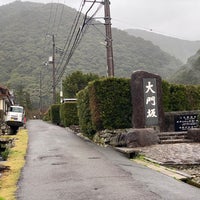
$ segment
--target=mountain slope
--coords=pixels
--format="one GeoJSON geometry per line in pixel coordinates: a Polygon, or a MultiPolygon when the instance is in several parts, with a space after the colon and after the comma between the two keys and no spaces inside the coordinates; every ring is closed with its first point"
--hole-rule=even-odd
{"type": "MultiPolygon", "coordinates": [[[[75,17],[76,13],[74,9],[58,4],[43,4],[27,2],[20,2],[19,1],[0,7],[0,52],[0,83],[6,85],[14,89],[22,85],[32,94],[32,98],[37,100],[39,95],[39,78],[42,73],[42,82],[43,96],[48,96],[51,88],[52,72],[52,65],[44,66],[43,63],[48,60],[48,56],[52,55],[52,38],[45,37],[46,33],[56,32],[55,37],[56,47],[63,49],[75,17]],[[55,18],[54,23],[49,23],[49,16],[52,10],[52,6],[57,7],[60,13],[63,8],[63,19],[55,18]]],[[[160,50],[160,48],[145,40],[128,35],[127,33],[113,28],[113,45],[114,53],[115,75],[122,77],[131,77],[132,71],[140,69],[159,74],[165,79],[179,69],[181,62],[168,54],[160,50]]],[[[89,26],[79,46],[76,50],[64,74],[68,74],[74,71],[80,70],[84,72],[90,72],[105,76],[106,74],[106,52],[104,44],[105,37],[101,34],[105,32],[103,24],[95,28],[89,26]]],[[[60,57],[56,55],[57,67],[60,57]]],[[[56,16],[55,9],[52,15],[56,16]]],[[[44,97],[46,102],[48,97],[44,97]]]]}
{"type": "Polygon", "coordinates": [[[149,31],[134,29],[127,29],[126,32],[127,32],[131,35],[138,37],[140,37],[146,40],[150,41],[155,45],[159,46],[162,50],[177,58],[183,62],[185,64],[188,58],[196,53],[199,48],[200,50],[200,41],[189,41],[171,37],[155,33],[149,31]]]}
{"type": "Polygon", "coordinates": [[[195,84],[200,84],[200,78],[199,80],[200,74],[200,49],[195,55],[189,58],[186,65],[185,65],[179,70],[171,77],[171,81],[174,82],[182,84],[192,84],[197,85],[195,84]]]}

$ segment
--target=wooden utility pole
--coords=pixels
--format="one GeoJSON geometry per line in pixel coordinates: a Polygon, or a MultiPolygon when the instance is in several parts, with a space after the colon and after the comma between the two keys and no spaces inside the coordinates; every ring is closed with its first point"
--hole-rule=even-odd
{"type": "Polygon", "coordinates": [[[55,38],[54,34],[45,34],[49,37],[52,37],[53,50],[52,51],[52,57],[49,57],[49,63],[52,64],[53,67],[52,72],[52,89],[53,99],[52,103],[55,104],[56,102],[56,90],[55,75],[55,51],[56,53],[55,48],[55,38]]]}
{"type": "Polygon", "coordinates": [[[42,112],[42,69],[40,69],[40,80],[39,93],[39,112],[40,118],[41,120],[42,112]]]}
{"type": "Polygon", "coordinates": [[[53,104],[57,103],[56,102],[56,92],[55,77],[55,38],[53,33],[52,37],[53,45],[53,50],[52,61],[53,69],[52,78],[53,82],[52,86],[53,90],[53,104]]]}
{"type": "Polygon", "coordinates": [[[106,34],[106,38],[107,58],[108,74],[109,77],[114,77],[114,68],[113,53],[112,36],[111,22],[110,9],[110,1],[108,0],[104,0],[105,17],[105,26],[106,34]]]}

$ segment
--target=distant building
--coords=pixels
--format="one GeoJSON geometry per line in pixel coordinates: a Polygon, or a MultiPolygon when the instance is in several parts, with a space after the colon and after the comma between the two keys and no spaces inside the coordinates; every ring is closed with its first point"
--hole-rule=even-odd
{"type": "Polygon", "coordinates": [[[77,98],[66,98],[62,99],[62,102],[61,103],[73,102],[77,102],[77,98]]]}
{"type": "Polygon", "coordinates": [[[2,122],[4,119],[4,117],[8,108],[9,107],[14,104],[13,97],[9,90],[5,87],[0,85],[0,121],[2,122]]]}

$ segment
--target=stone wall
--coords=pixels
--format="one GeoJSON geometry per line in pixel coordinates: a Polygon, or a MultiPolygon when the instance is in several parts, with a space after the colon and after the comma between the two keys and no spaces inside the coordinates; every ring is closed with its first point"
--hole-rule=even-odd
{"type": "Polygon", "coordinates": [[[150,128],[147,128],[143,129],[128,129],[110,130],[106,130],[96,133],[94,137],[94,142],[103,145],[110,145],[116,147],[128,147],[132,148],[137,147],[142,147],[152,145],[160,143],[159,142],[158,132],[155,130],[150,128]]]}
{"type": "Polygon", "coordinates": [[[196,128],[188,130],[187,135],[188,139],[191,139],[195,142],[200,142],[200,128],[196,128]]]}

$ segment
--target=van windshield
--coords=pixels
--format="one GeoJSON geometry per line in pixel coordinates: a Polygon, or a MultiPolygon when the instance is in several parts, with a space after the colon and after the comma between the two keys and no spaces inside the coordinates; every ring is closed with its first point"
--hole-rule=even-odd
{"type": "Polygon", "coordinates": [[[16,112],[23,113],[23,108],[19,107],[10,107],[9,111],[12,112],[16,112]]]}

